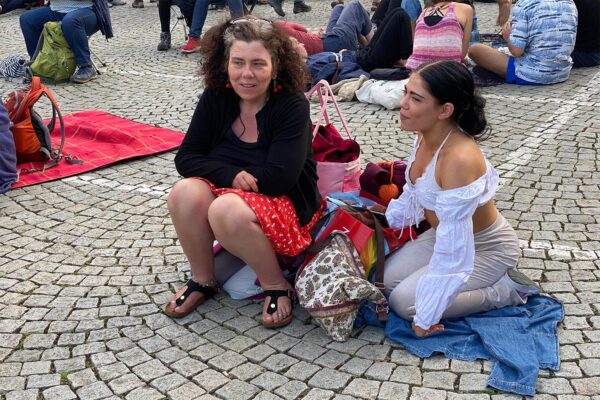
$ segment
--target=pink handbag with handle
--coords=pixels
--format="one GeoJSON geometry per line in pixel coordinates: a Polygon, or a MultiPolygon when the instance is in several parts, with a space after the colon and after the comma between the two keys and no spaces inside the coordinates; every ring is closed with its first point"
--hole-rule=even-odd
{"type": "Polygon", "coordinates": [[[315,92],[318,94],[321,107],[317,121],[313,126],[313,139],[312,146],[314,158],[317,162],[318,186],[319,192],[324,196],[329,193],[355,191],[360,189],[359,179],[361,172],[360,147],[352,137],[330,87],[327,81],[321,80],[305,94],[309,100],[315,92]],[[337,112],[347,137],[343,138],[330,121],[327,111],[327,106],[330,99],[337,112]]]}

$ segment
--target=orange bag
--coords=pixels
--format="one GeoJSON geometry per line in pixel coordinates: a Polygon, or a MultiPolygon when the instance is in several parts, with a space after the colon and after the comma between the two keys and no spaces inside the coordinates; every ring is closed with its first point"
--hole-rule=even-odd
{"type": "Polygon", "coordinates": [[[39,77],[34,76],[30,85],[20,91],[11,92],[8,96],[6,102],[9,118],[13,123],[12,131],[16,149],[18,163],[41,161],[48,161],[43,169],[56,165],[63,157],[62,152],[65,136],[63,119],[58,106],[51,91],[46,86],[42,84],[39,77]],[[46,96],[50,100],[52,107],[52,118],[47,126],[33,107],[42,96],[46,96]],[[50,133],[54,128],[57,116],[60,124],[61,139],[58,149],[52,147],[50,133]]]}

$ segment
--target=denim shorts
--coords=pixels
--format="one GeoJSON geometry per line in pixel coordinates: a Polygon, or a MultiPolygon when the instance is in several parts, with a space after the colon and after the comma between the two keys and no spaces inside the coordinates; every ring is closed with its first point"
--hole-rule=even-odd
{"type": "Polygon", "coordinates": [[[524,80],[516,76],[515,69],[515,62],[514,57],[509,57],[509,61],[507,66],[506,75],[506,83],[512,84],[525,85],[530,85],[537,86],[542,84],[524,80]]]}

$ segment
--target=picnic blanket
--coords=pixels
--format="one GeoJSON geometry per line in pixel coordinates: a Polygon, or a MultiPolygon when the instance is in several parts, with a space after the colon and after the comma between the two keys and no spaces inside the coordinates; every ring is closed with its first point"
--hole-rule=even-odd
{"type": "Polygon", "coordinates": [[[429,357],[435,353],[441,353],[449,358],[469,361],[484,359],[494,362],[487,384],[491,387],[525,396],[534,396],[540,367],[557,371],[560,366],[559,344],[557,335],[556,326],[564,317],[564,311],[561,303],[550,297],[537,295],[529,298],[526,304],[520,306],[506,307],[461,318],[447,319],[442,321],[446,329],[421,339],[414,335],[409,321],[404,320],[391,311],[386,324],[380,322],[375,313],[366,306],[362,306],[356,322],[359,326],[367,324],[383,327],[388,338],[403,345],[409,352],[423,358],[429,357]]]}
{"type": "MultiPolygon", "coordinates": [[[[79,174],[93,170],[128,159],[160,153],[179,147],[184,135],[180,132],[139,123],[99,111],[84,111],[64,116],[66,138],[63,153],[83,161],[83,164],[71,164],[63,160],[56,166],[43,171],[24,172],[33,169],[41,169],[45,163],[27,163],[19,164],[18,168],[23,170],[17,183],[12,186],[15,188],[32,185],[59,179],[79,174]]],[[[60,139],[60,131],[57,125],[51,134],[54,147],[59,145],[60,139]]]]}

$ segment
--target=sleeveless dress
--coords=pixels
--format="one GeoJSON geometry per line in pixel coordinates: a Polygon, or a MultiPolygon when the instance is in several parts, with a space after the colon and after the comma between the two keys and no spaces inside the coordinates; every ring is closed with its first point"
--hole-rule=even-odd
{"type": "Polygon", "coordinates": [[[419,17],[416,24],[412,55],[408,59],[405,67],[413,71],[422,64],[427,62],[444,60],[462,62],[462,53],[464,32],[462,27],[455,14],[455,3],[450,3],[441,7],[435,6],[430,10],[425,10],[419,17]],[[426,19],[436,16],[441,17],[438,22],[431,26],[427,24],[426,19]],[[442,9],[447,8],[446,13],[442,15],[442,9]]]}

